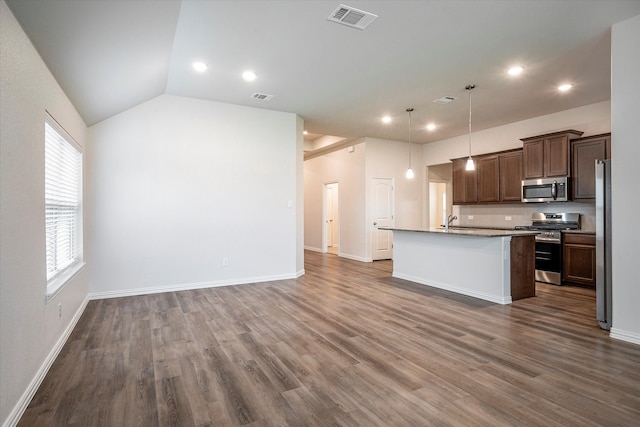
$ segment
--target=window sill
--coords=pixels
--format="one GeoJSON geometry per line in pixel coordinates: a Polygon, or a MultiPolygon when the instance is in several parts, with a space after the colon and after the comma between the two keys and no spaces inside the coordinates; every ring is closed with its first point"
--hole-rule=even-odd
{"type": "Polygon", "coordinates": [[[83,261],[79,261],[69,267],[58,275],[52,279],[47,283],[46,302],[47,303],[57,295],[70,281],[82,270],[86,263],[83,261]]]}

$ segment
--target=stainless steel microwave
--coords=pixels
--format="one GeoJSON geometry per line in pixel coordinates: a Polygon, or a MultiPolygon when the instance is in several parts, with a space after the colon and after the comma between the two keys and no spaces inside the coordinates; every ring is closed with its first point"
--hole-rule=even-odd
{"type": "Polygon", "coordinates": [[[522,182],[522,191],[521,193],[523,202],[543,202],[568,201],[568,177],[557,177],[553,178],[547,178],[524,180],[522,182]]]}

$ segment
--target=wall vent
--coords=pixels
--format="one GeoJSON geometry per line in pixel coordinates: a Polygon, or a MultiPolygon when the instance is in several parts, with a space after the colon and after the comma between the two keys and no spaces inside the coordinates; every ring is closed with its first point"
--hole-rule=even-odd
{"type": "Polygon", "coordinates": [[[444,96],[444,97],[437,99],[432,102],[440,104],[446,104],[450,102],[454,101],[458,98],[450,96],[444,96]]]}
{"type": "Polygon", "coordinates": [[[269,101],[273,98],[274,95],[265,94],[259,93],[255,93],[251,95],[251,98],[258,100],[269,101]]]}
{"type": "Polygon", "coordinates": [[[342,24],[359,29],[364,29],[375,20],[378,16],[374,14],[367,12],[348,6],[342,5],[335,9],[327,19],[330,21],[342,24]]]}

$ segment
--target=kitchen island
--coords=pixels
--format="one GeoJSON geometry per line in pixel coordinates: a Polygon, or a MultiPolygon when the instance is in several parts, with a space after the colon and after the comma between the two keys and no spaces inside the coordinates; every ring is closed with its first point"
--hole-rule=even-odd
{"type": "Polygon", "coordinates": [[[418,229],[384,228],[393,232],[393,277],[399,278],[501,304],[509,304],[514,300],[535,296],[535,231],[468,228],[438,228],[418,229]]]}

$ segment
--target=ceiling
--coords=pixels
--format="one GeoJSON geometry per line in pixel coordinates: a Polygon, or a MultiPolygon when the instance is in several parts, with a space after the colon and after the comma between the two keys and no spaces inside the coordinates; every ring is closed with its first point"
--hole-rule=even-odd
{"type": "Polygon", "coordinates": [[[476,84],[472,93],[473,131],[483,129],[610,99],[610,26],[640,13],[640,0],[471,1],[342,1],[346,5],[379,15],[364,31],[327,20],[341,1],[254,1],[90,0],[6,0],[43,59],[89,126],[164,93],[300,114],[309,133],[354,138],[365,136],[398,140],[408,140],[407,107],[414,107],[412,142],[426,143],[468,133],[468,96],[465,85],[476,84]],[[515,63],[526,68],[518,78],[509,77],[505,70],[515,63]],[[251,83],[243,81],[240,75],[247,68],[256,71],[258,78],[251,83]],[[190,64],[197,59],[209,65],[205,73],[196,73],[190,64]],[[558,84],[572,82],[575,88],[564,94],[557,91],[558,84]],[[274,95],[270,101],[252,99],[254,93],[274,95]],[[446,105],[432,102],[445,96],[458,98],[446,105]],[[392,123],[384,126],[380,119],[384,115],[395,117],[392,123]],[[431,133],[423,128],[429,121],[439,126],[431,133]]]}

